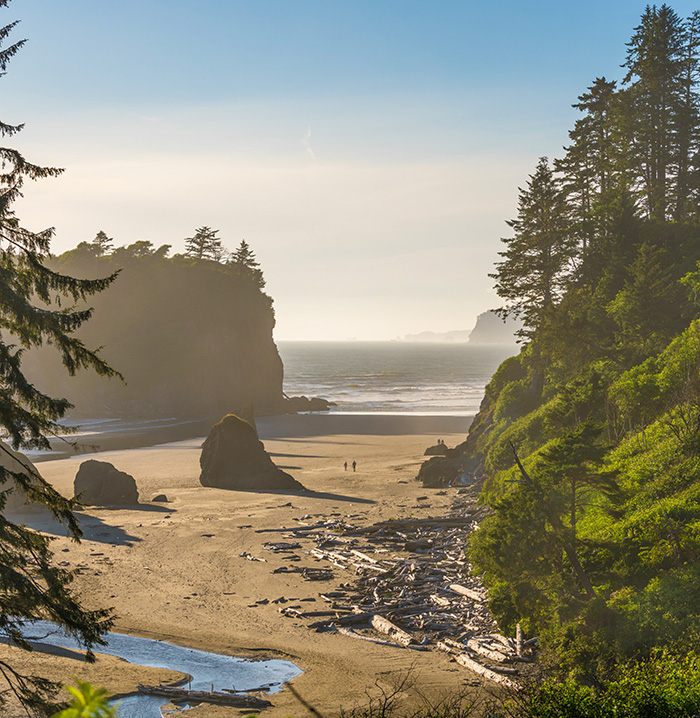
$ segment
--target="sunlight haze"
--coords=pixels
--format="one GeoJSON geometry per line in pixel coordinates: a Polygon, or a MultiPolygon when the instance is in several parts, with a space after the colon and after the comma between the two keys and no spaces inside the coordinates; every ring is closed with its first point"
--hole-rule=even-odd
{"type": "MultiPolygon", "coordinates": [[[[540,156],[560,154],[577,112],[569,107],[597,75],[620,80],[624,45],[644,3],[514,3],[361,1],[352,3],[206,0],[199,3],[127,0],[118,4],[78,0],[15,0],[9,9],[21,22],[13,36],[30,40],[3,79],[6,121],[27,124],[14,143],[33,162],[67,168],[64,176],[29,186],[16,211],[30,229],[56,226],[55,252],[61,252],[104,231],[120,246],[146,239],[180,253],[196,226],[216,227],[229,250],[245,238],[261,263],[277,317],[276,339],[390,339],[417,332],[471,329],[478,314],[500,304],[488,279],[509,219],[515,216],[517,193],[540,156]]],[[[693,11],[689,2],[674,4],[680,15],[693,11]]]]}

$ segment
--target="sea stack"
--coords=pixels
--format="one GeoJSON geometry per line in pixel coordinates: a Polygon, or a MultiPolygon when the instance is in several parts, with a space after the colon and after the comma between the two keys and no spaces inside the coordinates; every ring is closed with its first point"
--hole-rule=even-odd
{"type": "Polygon", "coordinates": [[[228,414],[214,426],[203,445],[200,460],[201,471],[200,483],[204,486],[228,489],[253,491],[280,490],[304,490],[303,486],[291,476],[275,466],[258,437],[256,431],[250,423],[233,414],[228,414]]]}
{"type": "Polygon", "coordinates": [[[74,493],[82,503],[101,506],[124,505],[138,504],[139,496],[135,480],[132,476],[115,468],[111,463],[89,459],[81,464],[74,480],[74,493]]]}

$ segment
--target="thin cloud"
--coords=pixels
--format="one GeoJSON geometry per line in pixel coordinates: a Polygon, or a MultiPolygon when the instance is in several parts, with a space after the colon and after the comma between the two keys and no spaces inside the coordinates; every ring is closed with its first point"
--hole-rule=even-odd
{"type": "Polygon", "coordinates": [[[310,126],[307,129],[307,133],[305,137],[303,137],[301,141],[302,145],[306,150],[311,158],[311,159],[315,160],[316,158],[315,154],[311,146],[310,140],[311,138],[311,131],[310,126]]]}

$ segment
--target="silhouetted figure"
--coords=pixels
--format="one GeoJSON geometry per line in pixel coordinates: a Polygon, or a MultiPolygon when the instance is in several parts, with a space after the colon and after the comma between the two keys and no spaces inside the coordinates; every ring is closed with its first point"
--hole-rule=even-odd
{"type": "Polygon", "coordinates": [[[347,461],[345,461],[344,464],[344,470],[347,471],[348,465],[347,461]]]}
{"type": "Polygon", "coordinates": [[[353,472],[357,471],[356,470],[356,462],[357,461],[353,460],[352,465],[353,472]]]}

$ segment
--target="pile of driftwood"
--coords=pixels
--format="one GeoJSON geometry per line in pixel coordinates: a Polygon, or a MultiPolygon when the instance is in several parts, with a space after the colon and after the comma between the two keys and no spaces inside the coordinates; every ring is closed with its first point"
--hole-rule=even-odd
{"type": "Polygon", "coordinates": [[[304,611],[289,607],[279,608],[283,615],[310,621],[307,627],[320,631],[335,631],[354,638],[411,650],[442,650],[453,654],[458,663],[490,680],[513,687],[517,686],[518,662],[527,660],[529,649],[525,642],[501,636],[487,606],[485,593],[479,581],[472,575],[464,553],[469,535],[477,526],[485,510],[475,503],[473,489],[461,489],[449,516],[397,519],[360,527],[337,521],[323,521],[287,529],[286,541],[264,544],[265,549],[286,554],[302,547],[301,540],[308,546],[307,552],[325,566],[316,570],[288,565],[274,570],[303,573],[310,581],[347,577],[337,590],[323,592],[319,596],[328,604],[325,609],[304,611]]]}

